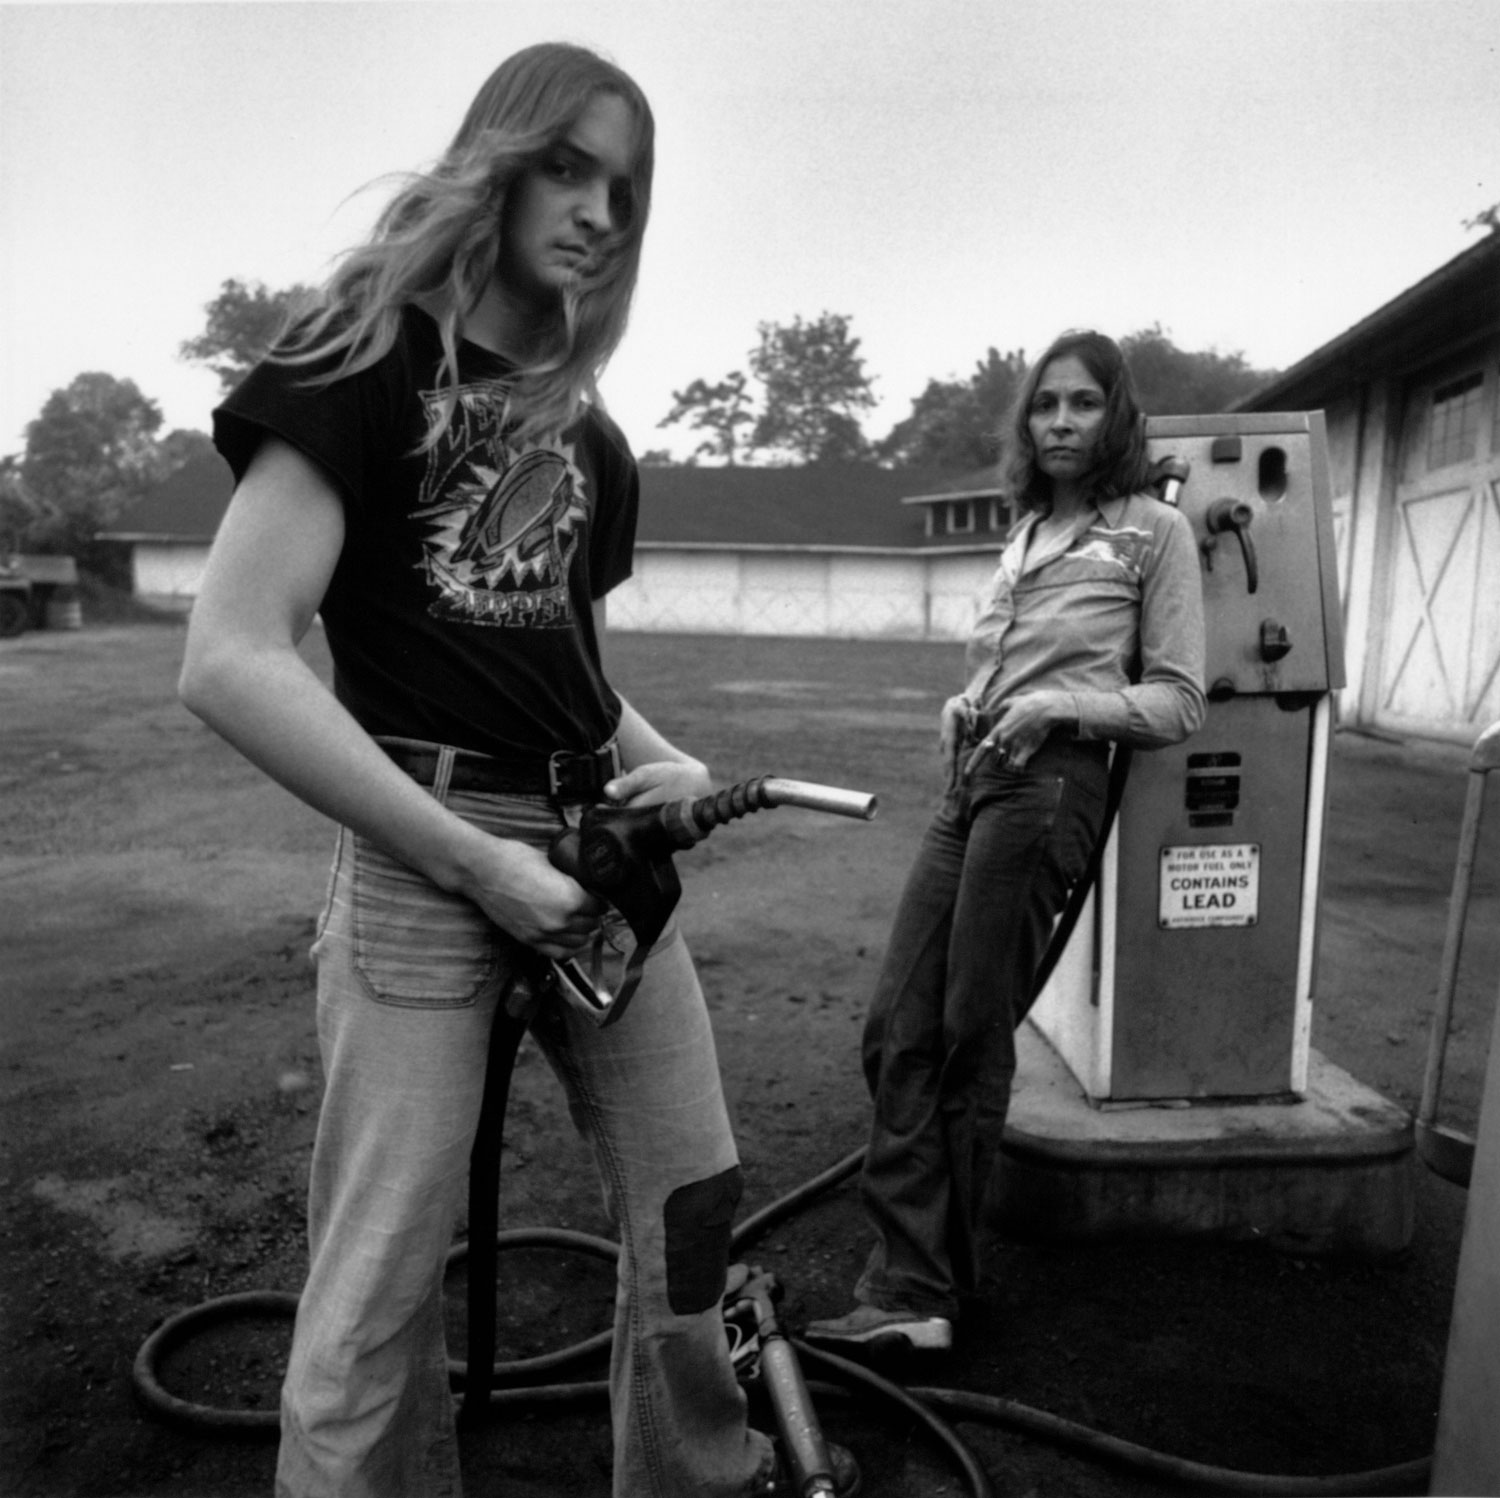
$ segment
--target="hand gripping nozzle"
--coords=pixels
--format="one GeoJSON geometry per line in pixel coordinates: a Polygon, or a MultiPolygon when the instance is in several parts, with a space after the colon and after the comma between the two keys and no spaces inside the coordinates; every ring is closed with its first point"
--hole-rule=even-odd
{"type": "Polygon", "coordinates": [[[618,807],[605,803],[585,807],[578,825],[561,831],[550,844],[549,857],[554,866],[615,907],[631,929],[635,943],[619,993],[610,993],[574,959],[550,964],[552,979],[570,1001],[602,1026],[618,1022],[636,988],[646,955],[663,933],[681,895],[681,886],[672,855],[703,840],[716,827],[767,807],[789,805],[867,820],[874,817],[878,800],[872,795],[795,780],[760,777],[695,800],[690,798],[643,807],[618,807]]]}

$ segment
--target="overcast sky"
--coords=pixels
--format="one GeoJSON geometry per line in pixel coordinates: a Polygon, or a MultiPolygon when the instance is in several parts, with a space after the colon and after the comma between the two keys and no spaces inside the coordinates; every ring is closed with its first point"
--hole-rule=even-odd
{"type": "Polygon", "coordinates": [[[690,448],[692,438],[656,430],[676,387],[745,367],[759,322],[847,313],[882,402],[865,426],[877,438],[905,415],[929,378],[966,377],[989,346],[1038,352],[1062,328],[1090,323],[1118,336],[1159,322],[1180,347],[1242,352],[1257,367],[1286,367],[1473,243],[1462,222],[1500,199],[1500,4],[1495,0],[906,0],[494,0],[490,3],[7,4],[0,0],[0,453],[17,451],[47,396],[86,370],[133,379],[173,426],[207,429],[217,381],[175,357],[224,280],[313,281],[367,226],[382,195],[357,189],[438,155],[478,85],[505,54],[540,39],[579,40],[606,52],[644,85],[659,122],[655,205],[631,330],[605,381],[605,396],[636,447],[690,448]]]}

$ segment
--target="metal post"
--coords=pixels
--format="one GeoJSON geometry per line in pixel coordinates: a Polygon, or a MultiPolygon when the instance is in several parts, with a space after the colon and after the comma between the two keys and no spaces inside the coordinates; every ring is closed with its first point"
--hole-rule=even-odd
{"type": "Polygon", "coordinates": [[[1500,1022],[1493,1026],[1445,1366],[1431,1492],[1454,1498],[1483,1498],[1500,1493],[1500,1330],[1500,1022]]]}
{"type": "MultiPolygon", "coordinates": [[[[1481,1498],[1500,1493],[1500,1305],[1500,1006],[1497,1002],[1469,1183],[1469,1192],[1441,1398],[1431,1491],[1452,1498],[1481,1498]]],[[[1455,884],[1455,906],[1466,904],[1486,775],[1500,766],[1500,726],[1497,722],[1477,740],[1470,763],[1471,781],[1455,884]]],[[[1431,1065],[1423,1110],[1431,1138],[1444,1139],[1434,1121],[1441,1071],[1441,1046],[1446,1044],[1448,1020],[1445,1003],[1433,1026],[1440,1044],[1437,1061],[1431,1065]]],[[[1442,984],[1450,990],[1449,954],[1455,966],[1465,910],[1461,908],[1451,917],[1442,984]]]]}

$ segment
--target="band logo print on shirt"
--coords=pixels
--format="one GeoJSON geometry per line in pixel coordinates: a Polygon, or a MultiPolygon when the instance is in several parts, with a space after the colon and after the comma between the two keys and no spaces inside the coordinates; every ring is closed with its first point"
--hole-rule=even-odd
{"type": "MultiPolygon", "coordinates": [[[[430,455],[415,516],[430,528],[423,540],[423,568],[437,595],[427,610],[435,618],[502,627],[567,628],[573,620],[567,578],[588,517],[584,478],[571,444],[553,440],[514,448],[506,441],[506,402],[503,382],[462,386],[449,427],[430,455]]],[[[429,408],[442,401],[439,392],[423,392],[422,399],[429,408]]]]}

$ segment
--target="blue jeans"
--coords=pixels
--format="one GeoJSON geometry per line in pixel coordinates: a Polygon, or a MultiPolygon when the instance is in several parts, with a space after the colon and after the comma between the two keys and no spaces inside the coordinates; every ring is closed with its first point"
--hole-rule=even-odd
{"type": "MultiPolygon", "coordinates": [[[[469,1155],[481,1101],[489,1031],[519,949],[469,901],[447,893],[346,830],[342,832],[314,950],[318,968],[318,1023],[326,1086],[312,1166],[309,1197],[310,1271],[301,1299],[284,1390],[276,1491],[283,1498],[457,1498],[460,1482],[442,1315],[442,1269],[466,1186],[469,1155]]],[[[615,1451],[613,1490],[621,1498],[684,1498],[745,1494],[770,1460],[769,1440],[746,1426],[746,1400],[730,1366],[720,1304],[739,1175],[708,1016],[686,946],[674,923],[656,946],[627,1014],[603,1031],[558,998],[544,1000],[532,1023],[533,1035],[564,1087],[574,1121],[591,1144],[621,1248],[610,1381],[615,1451]]],[[[561,811],[542,798],[450,793],[449,807],[495,834],[544,845],[563,824],[561,811]]]]}
{"type": "MultiPolygon", "coordinates": [[[[1030,1005],[1032,984],[1053,926],[1100,833],[1108,778],[1107,745],[1052,736],[1020,772],[1003,766],[989,753],[967,779],[955,770],[941,806],[925,835],[901,899],[864,1033],[863,1064],[875,1110],[860,1191],[877,1239],[855,1291],[857,1300],[874,1306],[954,1318],[961,1297],[977,1290],[980,1268],[979,1233],[987,1188],[997,1160],[1016,1064],[1014,1032],[1030,1005]]],[[[962,764],[970,746],[962,745],[955,764],[962,764]]]]}

